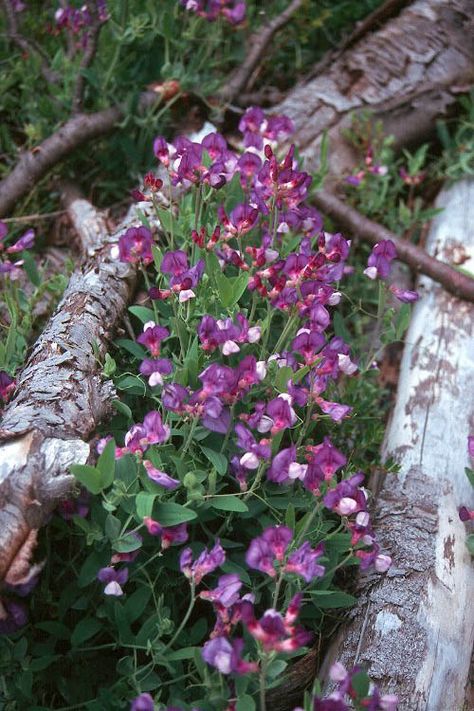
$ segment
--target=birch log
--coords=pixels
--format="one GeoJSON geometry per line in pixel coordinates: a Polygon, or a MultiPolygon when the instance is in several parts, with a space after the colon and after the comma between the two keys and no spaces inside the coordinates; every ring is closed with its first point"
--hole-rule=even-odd
{"type": "MultiPolygon", "coordinates": [[[[403,355],[396,405],[385,438],[383,457],[397,460],[401,469],[382,482],[377,500],[374,522],[382,549],[393,555],[393,566],[387,575],[366,578],[361,581],[360,599],[348,625],[343,628],[326,661],[326,668],[336,658],[349,667],[356,663],[366,666],[372,679],[386,691],[398,694],[402,711],[455,711],[474,708],[465,699],[471,653],[474,641],[474,567],[466,547],[465,525],[459,520],[458,506],[472,504],[473,493],[463,469],[468,466],[467,435],[474,432],[474,305],[458,300],[424,276],[418,284],[423,296],[415,307],[403,355]]],[[[445,209],[434,221],[428,238],[427,250],[474,273],[474,182],[463,181],[440,194],[436,205],[445,209]]]]}
{"type": "Polygon", "coordinates": [[[24,557],[23,545],[30,548],[32,539],[60,498],[69,491],[74,480],[67,472],[72,462],[84,463],[90,455],[87,440],[99,422],[109,414],[114,394],[112,383],[103,379],[94,348],[99,358],[104,356],[114,328],[125,310],[135,283],[135,270],[129,265],[110,257],[111,246],[127,227],[140,224],[133,213],[113,236],[109,237],[103,220],[86,200],[72,199],[68,211],[79,230],[85,256],[84,262],[73,274],[60,303],[37,342],[17,380],[16,394],[5,410],[0,425],[0,579],[9,582],[9,570],[18,570],[18,559],[24,557]]]}
{"type": "Polygon", "coordinates": [[[296,132],[292,139],[298,146],[307,170],[311,171],[317,168],[323,131],[328,131],[330,140],[330,174],[339,180],[353,169],[355,158],[353,150],[344,139],[342,131],[350,127],[353,112],[370,111],[375,118],[383,121],[385,132],[395,136],[396,146],[405,145],[417,140],[427,140],[434,131],[436,118],[444,114],[455,101],[457,92],[474,82],[474,0],[415,0],[397,16],[389,19],[378,31],[363,37],[340,54],[323,73],[299,83],[290,93],[285,100],[274,108],[275,113],[287,114],[295,123],[296,132]]]}

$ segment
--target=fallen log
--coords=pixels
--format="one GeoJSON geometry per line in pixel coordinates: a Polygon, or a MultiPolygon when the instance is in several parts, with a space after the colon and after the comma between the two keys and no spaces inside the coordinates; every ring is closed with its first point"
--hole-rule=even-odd
{"type": "Polygon", "coordinates": [[[73,462],[84,463],[89,456],[88,440],[99,422],[109,415],[115,392],[111,381],[102,379],[100,359],[104,356],[114,328],[124,313],[136,281],[136,272],[132,266],[110,258],[111,244],[115,243],[126,228],[140,224],[133,209],[122,225],[112,236],[108,235],[104,220],[87,201],[68,195],[68,211],[82,241],[84,261],[73,273],[60,303],[32,350],[25,366],[18,377],[15,395],[4,411],[0,426],[0,579],[8,580],[8,570],[15,570],[15,556],[21,556],[21,547],[30,542],[58,501],[72,486],[74,478],[66,473],[73,462]]]}
{"type": "MultiPolygon", "coordinates": [[[[393,567],[385,577],[362,578],[358,603],[327,657],[323,673],[336,658],[348,666],[362,664],[383,689],[398,694],[403,711],[444,711],[465,708],[465,695],[474,636],[474,609],[472,605],[474,570],[465,542],[465,528],[458,515],[458,507],[472,501],[472,491],[463,469],[468,466],[467,437],[472,431],[474,420],[474,306],[453,297],[424,276],[420,281],[423,297],[415,307],[403,355],[396,405],[385,437],[383,457],[396,459],[400,471],[379,482],[374,523],[381,546],[393,555],[393,567]]],[[[461,258],[466,269],[474,272],[474,236],[470,227],[474,219],[474,182],[463,181],[440,194],[436,204],[444,209],[431,226],[427,247],[432,254],[438,253],[448,260],[461,258]]]]}
{"type": "Polygon", "coordinates": [[[416,0],[372,34],[366,35],[351,45],[318,75],[302,81],[293,89],[283,102],[274,107],[275,113],[282,113],[294,120],[296,132],[292,139],[298,146],[307,170],[312,171],[318,167],[323,132],[328,131],[330,143],[330,178],[338,181],[352,170],[356,157],[352,148],[343,136],[344,130],[350,127],[353,112],[369,111],[375,120],[381,120],[386,134],[394,135],[396,147],[429,138],[435,130],[437,118],[443,115],[454,103],[459,92],[474,82],[474,44],[470,41],[474,28],[474,0],[416,0]]]}

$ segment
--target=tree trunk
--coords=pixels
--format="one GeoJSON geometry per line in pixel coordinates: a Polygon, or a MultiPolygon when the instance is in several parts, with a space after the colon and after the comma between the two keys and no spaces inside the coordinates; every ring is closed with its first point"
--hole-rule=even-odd
{"type": "Polygon", "coordinates": [[[111,382],[103,379],[99,359],[103,358],[113,330],[124,313],[135,283],[135,268],[110,257],[111,246],[128,226],[140,224],[134,212],[112,237],[108,236],[104,220],[86,201],[72,198],[68,211],[82,239],[85,261],[73,274],[60,303],[34,347],[18,378],[15,396],[5,409],[0,425],[0,580],[8,578],[8,571],[15,568],[15,558],[25,543],[43,523],[60,498],[70,490],[74,480],[67,472],[72,462],[84,463],[89,457],[88,439],[100,421],[110,413],[115,392],[111,382]]]}
{"type": "MultiPolygon", "coordinates": [[[[443,711],[467,708],[464,704],[471,652],[474,641],[474,609],[472,605],[474,570],[466,545],[465,525],[459,519],[458,506],[472,504],[472,490],[463,469],[468,466],[467,437],[474,427],[474,306],[449,295],[424,276],[418,284],[423,296],[415,307],[403,355],[396,405],[385,437],[384,458],[394,458],[400,465],[399,473],[388,475],[377,498],[374,523],[381,546],[393,555],[393,566],[387,575],[362,578],[358,605],[350,616],[351,622],[342,629],[326,661],[326,667],[336,659],[349,666],[359,663],[367,667],[370,675],[385,690],[399,695],[401,708],[407,711],[443,711]]],[[[474,272],[474,181],[464,181],[440,194],[437,205],[445,210],[435,219],[428,238],[427,249],[474,272]]]]}
{"type": "Polygon", "coordinates": [[[373,34],[363,36],[357,43],[346,50],[321,74],[300,83],[274,111],[291,116],[297,129],[293,140],[298,146],[308,171],[314,170],[318,165],[323,132],[328,131],[330,142],[330,176],[339,180],[352,170],[354,163],[354,152],[340,132],[350,127],[352,112],[370,111],[376,120],[381,118],[386,133],[395,135],[397,146],[428,139],[435,129],[435,119],[444,114],[456,99],[457,93],[474,82],[474,0],[417,0],[373,34]]]}

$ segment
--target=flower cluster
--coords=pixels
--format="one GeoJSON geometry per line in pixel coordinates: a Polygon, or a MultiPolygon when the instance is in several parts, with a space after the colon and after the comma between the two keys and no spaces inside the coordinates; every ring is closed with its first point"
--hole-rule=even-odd
{"type": "Polygon", "coordinates": [[[246,16],[246,2],[243,0],[179,0],[180,4],[188,11],[193,12],[211,22],[216,20],[221,17],[233,25],[237,25],[243,22],[246,16]]]}
{"type": "Polygon", "coordinates": [[[68,4],[57,9],[54,16],[56,33],[64,31],[78,37],[78,46],[85,49],[89,40],[90,28],[96,18],[101,23],[105,22],[110,18],[107,8],[106,0],[94,0],[94,5],[85,3],[80,9],[68,4]]]}
{"type": "Polygon", "coordinates": [[[0,275],[8,275],[11,280],[17,280],[21,272],[21,267],[24,262],[20,260],[13,262],[7,257],[4,258],[2,253],[8,255],[17,254],[32,247],[34,243],[35,234],[32,229],[27,230],[13,245],[6,246],[4,241],[8,234],[8,227],[4,222],[0,221],[0,275]]]}

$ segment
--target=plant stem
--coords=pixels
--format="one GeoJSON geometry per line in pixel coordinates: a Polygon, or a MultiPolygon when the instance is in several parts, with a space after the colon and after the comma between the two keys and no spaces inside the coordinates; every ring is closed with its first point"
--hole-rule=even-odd
{"type": "Polygon", "coordinates": [[[198,421],[198,417],[195,417],[192,422],[191,427],[181,454],[181,458],[185,459],[184,458],[184,457],[188,450],[191,444],[195,429],[197,425],[198,421]]]}
{"type": "Polygon", "coordinates": [[[260,676],[259,685],[260,711],[266,711],[266,685],[267,661],[267,655],[262,655],[260,676]]]}
{"type": "Polygon", "coordinates": [[[185,626],[193,610],[196,598],[195,597],[195,585],[194,580],[191,583],[191,597],[189,605],[184,617],[181,623],[170,641],[166,645],[162,651],[162,655],[172,646],[181,633],[185,626]]]}

